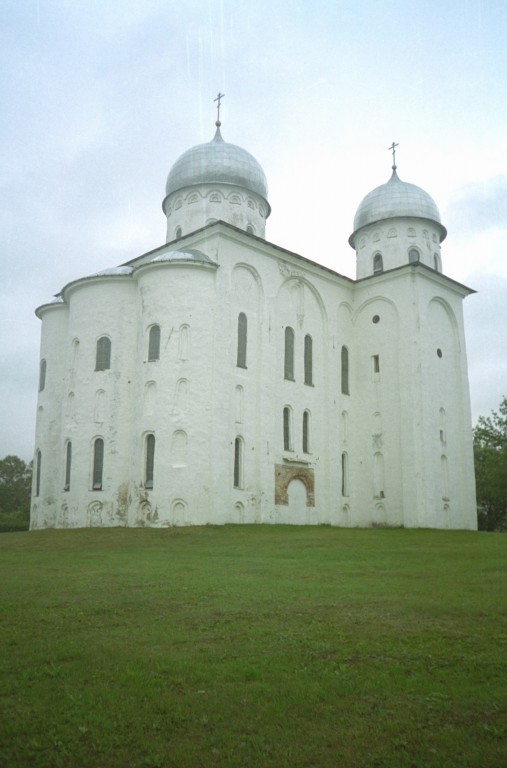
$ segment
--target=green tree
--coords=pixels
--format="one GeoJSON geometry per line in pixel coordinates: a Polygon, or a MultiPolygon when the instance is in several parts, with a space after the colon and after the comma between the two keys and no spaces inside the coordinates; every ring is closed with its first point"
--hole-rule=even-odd
{"type": "Polygon", "coordinates": [[[0,461],[0,529],[8,530],[28,528],[30,509],[31,486],[32,470],[31,466],[18,457],[10,455],[0,461]]]}
{"type": "Polygon", "coordinates": [[[500,531],[507,530],[507,400],[505,396],[500,404],[498,412],[492,411],[491,417],[480,417],[474,432],[474,450],[477,496],[479,530],[500,531]]]}

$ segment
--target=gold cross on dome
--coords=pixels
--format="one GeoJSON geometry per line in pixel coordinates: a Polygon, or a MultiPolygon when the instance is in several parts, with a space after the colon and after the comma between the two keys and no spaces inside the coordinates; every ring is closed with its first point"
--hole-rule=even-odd
{"type": "Polygon", "coordinates": [[[393,162],[392,169],[396,171],[396,165],[395,154],[396,148],[399,144],[400,143],[395,143],[394,140],[392,144],[388,149],[392,151],[393,158],[393,162]]]}
{"type": "Polygon", "coordinates": [[[217,96],[214,100],[214,102],[218,102],[217,105],[217,119],[216,123],[217,127],[219,127],[221,123],[220,122],[220,113],[221,99],[226,95],[224,94],[219,92],[217,96]]]}

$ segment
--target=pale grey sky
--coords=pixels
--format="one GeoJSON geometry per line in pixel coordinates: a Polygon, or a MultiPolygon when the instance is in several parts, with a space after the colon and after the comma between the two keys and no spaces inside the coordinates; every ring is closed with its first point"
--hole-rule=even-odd
{"type": "Polygon", "coordinates": [[[397,156],[399,176],[426,189],[435,199],[449,233],[442,252],[445,274],[480,291],[465,302],[473,417],[487,415],[507,392],[507,89],[507,4],[502,0],[312,0],[76,0],[3,0],[0,7],[0,78],[2,117],[0,128],[2,269],[0,312],[0,337],[3,351],[0,381],[0,457],[11,452],[29,460],[33,451],[40,326],[32,311],[73,279],[123,262],[163,243],[165,230],[161,206],[166,176],[173,162],[189,146],[212,139],[215,115],[213,99],[219,89],[226,94],[221,114],[223,138],[249,150],[261,163],[269,180],[271,211],[266,238],[347,275],[354,275],[354,253],[347,243],[355,210],[365,194],[389,178],[391,158],[387,148],[393,140],[400,142],[397,156]]]}

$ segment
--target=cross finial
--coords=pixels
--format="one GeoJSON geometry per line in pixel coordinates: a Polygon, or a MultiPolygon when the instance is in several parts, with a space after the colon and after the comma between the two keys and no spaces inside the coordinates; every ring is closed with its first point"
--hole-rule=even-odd
{"type": "Polygon", "coordinates": [[[219,92],[217,96],[214,100],[217,104],[217,115],[216,126],[219,127],[221,126],[220,117],[220,113],[221,99],[226,95],[224,94],[219,92]]]}
{"type": "Polygon", "coordinates": [[[399,144],[400,143],[395,143],[394,140],[392,144],[388,149],[392,151],[393,161],[392,170],[395,171],[397,167],[396,165],[395,154],[396,148],[399,144]]]}

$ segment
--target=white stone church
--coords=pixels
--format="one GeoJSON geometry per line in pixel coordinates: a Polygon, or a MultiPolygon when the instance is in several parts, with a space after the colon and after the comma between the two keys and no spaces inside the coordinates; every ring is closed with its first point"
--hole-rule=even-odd
{"type": "Polygon", "coordinates": [[[423,189],[400,180],[394,163],[391,179],[366,195],[357,210],[349,243],[358,258],[355,281],[265,240],[265,223],[270,213],[265,172],[246,150],[222,140],[219,120],[213,140],[185,151],[169,171],[163,208],[167,221],[167,243],[121,266],[72,281],[52,301],[37,308],[42,331],[31,528],[101,526],[171,526],[235,523],[329,524],[336,526],[392,526],[476,529],[476,514],[472,436],[462,303],[471,290],[443,274],[441,248],[446,232],[434,201],[423,189]]]}

